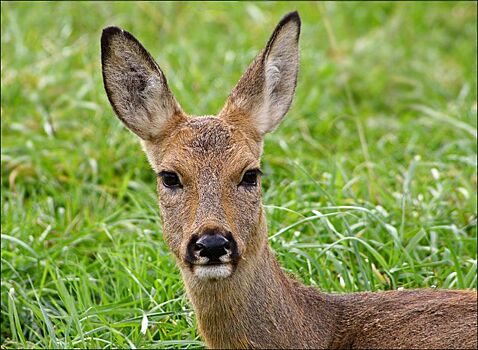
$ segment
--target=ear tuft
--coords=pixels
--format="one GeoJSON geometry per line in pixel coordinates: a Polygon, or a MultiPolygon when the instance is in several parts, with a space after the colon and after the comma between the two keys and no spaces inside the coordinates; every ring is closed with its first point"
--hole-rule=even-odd
{"type": "Polygon", "coordinates": [[[110,26],[103,29],[101,39],[101,43],[102,57],[105,57],[110,54],[110,43],[112,42],[112,38],[116,35],[123,35],[124,31],[120,28],[115,26],[110,26]]]}
{"type": "Polygon", "coordinates": [[[154,140],[161,136],[170,121],[183,114],[167,85],[167,81],[162,71],[148,52],[134,36],[118,27],[108,27],[103,30],[101,41],[101,56],[104,85],[108,98],[115,112],[121,121],[132,131],[144,140],[154,140]]]}
{"type": "Polygon", "coordinates": [[[299,40],[301,25],[301,20],[298,11],[294,11],[287,14],[281,19],[277,25],[266,46],[266,51],[275,39],[275,38],[278,33],[282,32],[283,27],[288,25],[291,24],[290,29],[294,30],[295,34],[295,41],[299,40]]]}

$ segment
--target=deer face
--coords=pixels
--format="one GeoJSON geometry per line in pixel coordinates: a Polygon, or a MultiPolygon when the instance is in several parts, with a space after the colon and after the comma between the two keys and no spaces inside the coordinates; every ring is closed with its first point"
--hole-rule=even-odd
{"type": "Polygon", "coordinates": [[[261,203],[260,158],[264,134],[274,129],[280,122],[290,106],[295,88],[298,66],[298,39],[300,28],[300,21],[297,13],[291,13],[282,19],[263,51],[255,59],[232,92],[221,112],[215,117],[190,117],[184,113],[170,91],[163,73],[150,55],[132,35],[116,27],[105,28],[101,41],[104,85],[109,99],[118,117],[132,131],[140,137],[143,148],[153,169],[158,176],[157,186],[164,237],[182,269],[186,269],[196,278],[206,280],[228,278],[241,264],[241,260],[251,258],[266,241],[266,231],[258,229],[265,225],[261,203]]]}
{"type": "Polygon", "coordinates": [[[158,143],[150,142],[143,142],[144,148],[153,167],[158,175],[157,187],[165,239],[176,256],[179,264],[203,277],[224,277],[231,273],[243,255],[247,255],[247,244],[255,233],[261,212],[260,199],[261,198],[259,161],[260,149],[258,144],[249,138],[238,128],[217,117],[198,117],[187,119],[179,123],[170,134],[158,143]]]}

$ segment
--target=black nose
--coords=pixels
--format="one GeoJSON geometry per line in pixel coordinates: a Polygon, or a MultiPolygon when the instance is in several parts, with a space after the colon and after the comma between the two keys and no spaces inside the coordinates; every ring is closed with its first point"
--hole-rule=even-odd
{"type": "Polygon", "coordinates": [[[227,253],[226,249],[230,249],[230,242],[227,238],[220,234],[206,234],[197,240],[194,246],[194,250],[199,253],[200,257],[205,257],[209,259],[208,263],[216,262],[220,262],[219,258],[227,253]]]}

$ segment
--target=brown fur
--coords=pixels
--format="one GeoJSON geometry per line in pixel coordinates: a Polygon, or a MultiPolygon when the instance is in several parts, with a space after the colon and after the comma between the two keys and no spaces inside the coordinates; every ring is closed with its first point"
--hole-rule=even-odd
{"type": "Polygon", "coordinates": [[[283,273],[267,242],[267,225],[261,201],[260,178],[256,186],[241,186],[241,180],[245,172],[259,167],[264,134],[273,130],[280,122],[289,108],[295,90],[298,66],[298,38],[300,31],[300,20],[297,13],[290,13],[280,22],[264,49],[256,58],[234,89],[218,117],[188,117],[180,108],[169,89],[164,75],[149,54],[132,35],[117,28],[106,28],[102,37],[102,59],[105,88],[116,113],[126,126],[140,137],[143,148],[155,173],[174,172],[180,178],[181,188],[168,188],[159,177],[157,187],[165,240],[175,256],[196,314],[200,333],[209,347],[218,348],[476,348],[476,291],[419,290],[331,295],[303,285],[283,273]],[[185,259],[188,242],[208,231],[231,232],[238,249],[239,262],[235,262],[231,274],[226,277],[198,278],[198,266],[185,259]]]}

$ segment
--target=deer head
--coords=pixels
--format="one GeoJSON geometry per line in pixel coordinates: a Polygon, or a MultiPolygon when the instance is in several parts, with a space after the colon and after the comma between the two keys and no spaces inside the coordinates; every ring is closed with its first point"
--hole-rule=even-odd
{"type": "Polygon", "coordinates": [[[175,255],[180,268],[199,280],[217,280],[227,278],[235,273],[245,259],[253,259],[267,242],[267,232],[261,201],[260,159],[264,135],[277,127],[290,107],[295,89],[298,70],[298,41],[300,30],[300,19],[297,11],[287,15],[280,21],[266,45],[245,72],[217,116],[189,116],[183,111],[170,90],[164,74],[152,57],[135,37],[126,31],[116,27],[105,28],[101,39],[102,67],[105,90],[115,113],[125,126],[139,137],[150,164],[158,176],[157,186],[164,237],[171,250],[175,255]]]}

